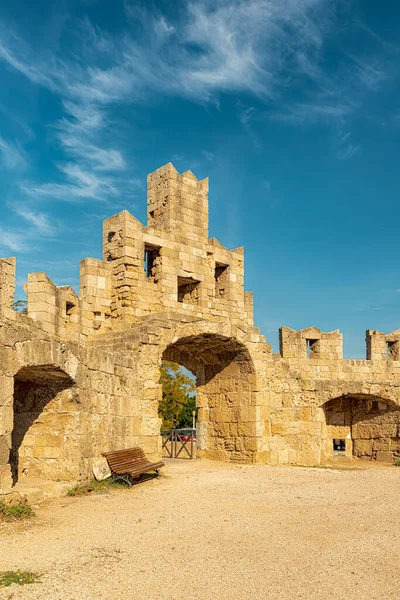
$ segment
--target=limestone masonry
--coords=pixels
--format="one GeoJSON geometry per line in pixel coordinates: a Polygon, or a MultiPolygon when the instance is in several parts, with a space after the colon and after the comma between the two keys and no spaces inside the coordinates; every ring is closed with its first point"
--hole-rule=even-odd
{"type": "Polygon", "coordinates": [[[91,476],[91,459],[106,451],[140,445],[152,460],[161,457],[161,445],[158,403],[161,398],[160,365],[163,359],[177,362],[191,370],[197,378],[199,416],[197,436],[198,455],[214,459],[261,463],[318,465],[333,455],[333,439],[344,439],[347,456],[390,461],[400,456],[400,330],[387,334],[370,330],[366,331],[366,360],[342,360],[342,336],[338,330],[326,333],[314,327],[296,331],[283,326],[280,333],[280,354],[275,354],[253,323],[252,294],[244,291],[244,248],[229,250],[208,234],[208,179],[198,181],[191,171],[179,174],[170,162],[148,176],[148,213],[146,227],[126,210],[105,220],[103,232],[103,260],[88,258],[81,262],[80,297],[68,286],[57,286],[43,273],[30,273],[26,287],[28,299],[27,316],[14,311],[15,258],[0,259],[0,489],[6,490],[23,478],[73,482],[91,476]]]}

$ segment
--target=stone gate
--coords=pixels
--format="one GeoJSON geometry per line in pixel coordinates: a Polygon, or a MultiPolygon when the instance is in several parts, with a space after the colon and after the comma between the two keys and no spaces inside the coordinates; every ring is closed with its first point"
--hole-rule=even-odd
{"type": "Polygon", "coordinates": [[[191,171],[179,174],[170,162],[148,176],[148,211],[146,227],[126,210],[104,221],[102,260],[86,258],[81,263],[79,297],[70,286],[57,286],[43,273],[30,273],[26,286],[28,302],[27,315],[14,312],[15,259],[0,259],[0,484],[4,490],[23,477],[74,481],[90,477],[90,460],[104,452],[140,444],[151,459],[161,457],[160,421],[157,408],[161,397],[160,366],[163,359],[177,362],[192,371],[197,379],[199,455],[213,459],[278,464],[320,464],[333,455],[333,438],[346,438],[346,454],[369,459],[391,460],[400,454],[400,330],[387,334],[369,330],[366,334],[366,360],[343,360],[340,331],[326,333],[312,327],[297,332],[284,326],[280,332],[280,352],[275,354],[253,323],[253,294],[244,291],[244,248],[229,250],[208,234],[208,180],[198,181],[191,171]]]}

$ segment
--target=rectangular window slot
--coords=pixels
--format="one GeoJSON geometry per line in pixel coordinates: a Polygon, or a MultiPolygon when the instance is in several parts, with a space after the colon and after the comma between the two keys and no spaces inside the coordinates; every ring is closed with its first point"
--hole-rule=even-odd
{"type": "Polygon", "coordinates": [[[306,349],[307,357],[310,358],[316,358],[319,354],[319,339],[315,340],[316,339],[306,339],[306,349]]]}
{"type": "Polygon", "coordinates": [[[71,322],[71,316],[75,314],[77,314],[78,310],[76,305],[74,303],[66,301],[66,322],[71,322]]]}
{"type": "Polygon", "coordinates": [[[215,266],[214,276],[215,280],[215,294],[216,298],[222,298],[226,293],[228,289],[228,283],[229,265],[218,263],[216,261],[215,266]]]}
{"type": "Polygon", "coordinates": [[[177,288],[177,294],[178,302],[189,304],[199,304],[199,287],[200,281],[197,281],[191,278],[178,277],[177,288]]]}
{"type": "Polygon", "coordinates": [[[399,348],[399,342],[397,341],[394,341],[390,342],[386,342],[386,361],[393,360],[398,360],[399,348]]]}
{"type": "Polygon", "coordinates": [[[344,455],[346,450],[346,439],[334,438],[333,441],[333,449],[334,455],[338,456],[340,455],[344,455]]]}
{"type": "Polygon", "coordinates": [[[158,282],[160,275],[161,258],[160,253],[160,247],[155,246],[147,244],[146,243],[144,253],[144,269],[146,278],[152,280],[156,283],[158,282]]]}

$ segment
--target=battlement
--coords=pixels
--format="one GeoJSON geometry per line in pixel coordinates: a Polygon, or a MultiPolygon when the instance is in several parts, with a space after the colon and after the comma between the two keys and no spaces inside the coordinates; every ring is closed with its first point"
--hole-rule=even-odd
{"type": "Polygon", "coordinates": [[[400,360],[400,328],[388,334],[373,330],[366,330],[367,360],[384,360],[388,362],[396,361],[400,360]]]}
{"type": "MultiPolygon", "coordinates": [[[[88,258],[81,261],[79,297],[70,286],[56,286],[45,273],[30,273],[25,287],[28,297],[27,315],[39,322],[44,331],[57,337],[80,342],[93,335],[120,329],[123,323],[134,323],[144,316],[167,311],[189,314],[193,317],[253,327],[253,293],[244,291],[244,251],[242,247],[230,250],[214,238],[208,238],[208,179],[198,180],[190,170],[181,174],[169,163],[148,175],[148,216],[147,225],[142,224],[135,216],[125,210],[105,220],[103,226],[103,260],[88,258]]],[[[324,332],[313,326],[298,331],[283,326],[280,330],[280,356],[285,359],[338,360],[343,359],[343,339],[339,330],[324,332]]],[[[369,329],[366,333],[367,360],[392,362],[400,360],[400,329],[387,334],[369,329]]],[[[15,258],[0,259],[0,316],[16,317],[12,310],[15,285],[15,258]]]]}
{"type": "Polygon", "coordinates": [[[205,241],[208,237],[208,179],[199,181],[190,169],[180,175],[172,163],[167,164],[148,175],[148,194],[147,201],[148,205],[147,222],[148,227],[159,230],[165,233],[173,233],[176,241],[183,243],[188,241],[195,242],[205,241]]]}
{"type": "Polygon", "coordinates": [[[196,316],[219,320],[228,318],[238,323],[253,326],[252,296],[244,291],[244,253],[242,247],[230,251],[214,238],[208,239],[208,178],[199,182],[191,170],[179,175],[173,164],[169,163],[148,176],[148,225],[144,225],[126,210],[104,221],[103,236],[103,258],[110,270],[111,282],[111,301],[109,317],[127,322],[132,322],[144,315],[167,310],[184,311],[196,316]]]}
{"type": "Polygon", "coordinates": [[[343,358],[343,343],[342,334],[337,330],[330,332],[323,332],[319,329],[315,327],[309,327],[298,331],[287,327],[280,328],[280,353],[283,358],[315,359],[328,360],[339,360],[343,358]]]}
{"type": "MultiPolygon", "coordinates": [[[[244,291],[244,248],[229,250],[214,238],[208,239],[208,178],[199,182],[191,171],[179,174],[173,164],[169,163],[148,176],[148,224],[144,225],[125,209],[105,220],[103,226],[103,260],[88,258],[81,261],[79,297],[69,286],[56,286],[45,273],[30,273],[26,287],[28,298],[28,315],[39,322],[47,333],[81,342],[88,336],[113,330],[123,323],[133,323],[143,316],[164,311],[186,312],[193,316],[218,321],[228,321],[253,327],[253,294],[244,291]]],[[[10,263],[4,262],[2,273],[10,270],[10,263]]],[[[2,290],[11,289],[10,285],[3,284],[2,290]]],[[[5,303],[11,304],[8,295],[5,303]]]]}

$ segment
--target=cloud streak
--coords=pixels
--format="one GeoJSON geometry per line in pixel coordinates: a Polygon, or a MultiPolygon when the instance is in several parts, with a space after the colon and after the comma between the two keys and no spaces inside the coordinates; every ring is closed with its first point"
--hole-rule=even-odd
{"type": "Polygon", "coordinates": [[[16,169],[23,169],[27,166],[27,161],[23,150],[13,143],[5,140],[4,138],[0,136],[0,166],[2,163],[4,167],[11,170],[16,169]]]}
{"type": "MultiPolygon", "coordinates": [[[[126,4],[126,14],[131,31],[119,35],[106,33],[86,19],[78,23],[75,46],[69,54],[56,53],[45,58],[37,58],[31,47],[9,27],[0,26],[0,60],[37,86],[45,87],[61,99],[63,116],[51,127],[58,145],[65,157],[55,164],[59,176],[49,183],[22,181],[21,189],[31,197],[44,200],[54,199],[75,202],[86,200],[113,201],[130,190],[130,181],[126,174],[129,165],[123,150],[110,134],[110,116],[116,103],[144,104],[150,101],[154,94],[186,98],[198,103],[218,103],[222,93],[252,95],[274,120],[294,125],[322,123],[343,131],[346,122],[360,107],[363,92],[375,92],[387,77],[384,64],[378,60],[343,53],[342,62],[336,73],[327,75],[323,68],[325,41],[334,26],[336,3],[326,0],[190,0],[183,2],[171,18],[157,11],[126,4]]],[[[23,165],[24,157],[18,146],[0,138],[0,154],[6,168],[17,168],[23,165]]],[[[259,148],[258,137],[251,124],[257,109],[238,100],[238,120],[259,148]]],[[[338,149],[339,158],[348,159],[358,152],[358,144],[352,143],[338,149]]]]}

